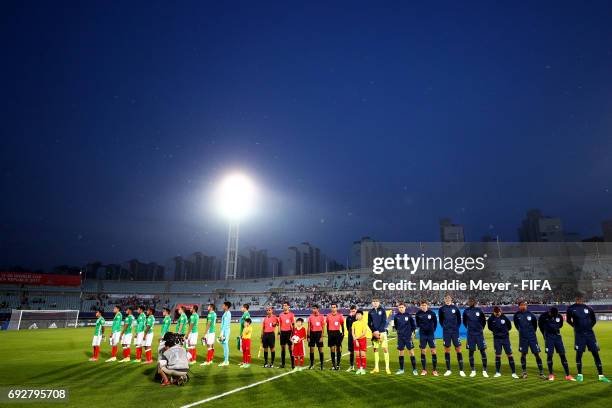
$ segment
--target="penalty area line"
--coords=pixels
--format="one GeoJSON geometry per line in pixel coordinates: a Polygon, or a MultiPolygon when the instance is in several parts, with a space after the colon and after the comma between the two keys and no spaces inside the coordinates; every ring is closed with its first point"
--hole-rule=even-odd
{"type": "MultiPolygon", "coordinates": [[[[281,378],[288,375],[296,373],[300,371],[289,371],[284,373],[276,375],[260,381],[230,390],[214,396],[210,397],[191,403],[182,406],[179,408],[189,408],[204,404],[224,397],[265,383],[281,378]]],[[[342,356],[350,355],[350,351],[346,353],[342,354],[342,356]]],[[[328,363],[332,359],[328,359],[324,361],[328,363]]],[[[387,339],[390,340],[395,339],[395,337],[387,339]]],[[[368,348],[371,348],[371,345],[368,345],[368,348]]]]}

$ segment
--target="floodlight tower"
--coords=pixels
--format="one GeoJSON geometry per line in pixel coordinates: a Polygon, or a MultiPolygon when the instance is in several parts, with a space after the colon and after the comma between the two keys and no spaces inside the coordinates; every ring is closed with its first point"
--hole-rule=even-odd
{"type": "Polygon", "coordinates": [[[239,243],[239,224],[236,222],[230,221],[229,225],[229,229],[227,249],[226,267],[225,278],[227,280],[232,279],[236,279],[237,271],[238,241],[239,243]]]}
{"type": "Polygon", "coordinates": [[[220,184],[218,195],[218,202],[219,210],[229,222],[229,227],[226,264],[225,279],[236,279],[237,275],[239,231],[239,224],[251,211],[254,205],[255,193],[255,188],[253,183],[249,177],[241,173],[229,174],[220,184]]]}

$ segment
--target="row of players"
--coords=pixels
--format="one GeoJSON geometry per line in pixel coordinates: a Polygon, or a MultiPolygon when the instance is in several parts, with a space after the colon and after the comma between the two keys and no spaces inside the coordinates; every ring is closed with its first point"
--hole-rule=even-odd
{"type": "MultiPolygon", "coordinates": [[[[154,308],[141,306],[137,308],[138,316],[134,318],[132,307],[126,307],[124,318],[119,305],[113,308],[114,315],[111,326],[111,333],[109,340],[111,347],[111,356],[106,362],[118,361],[117,356],[119,345],[121,345],[123,357],[119,362],[142,362],[142,353],[144,348],[145,358],[144,364],[152,364],[153,329],[155,324],[154,308]],[[134,321],[136,321],[136,338],[134,342],[136,350],[136,359],[131,361],[131,349],[134,321]]],[[[176,323],[176,332],[186,338],[185,344],[189,353],[191,365],[195,363],[197,357],[198,325],[199,321],[198,306],[193,304],[188,318],[185,305],[179,308],[179,317],[176,323]]],[[[214,355],[214,347],[217,315],[215,305],[209,304],[208,309],[205,335],[202,339],[202,343],[208,346],[207,361],[201,365],[211,365],[214,355]]],[[[223,306],[224,311],[221,321],[221,334],[218,340],[223,345],[224,353],[224,361],[220,366],[229,365],[229,343],[231,316],[230,308],[231,302],[225,302],[223,306]]],[[[97,310],[96,315],[96,321],[92,343],[93,349],[93,355],[89,361],[98,361],[100,348],[104,336],[106,321],[102,315],[102,310],[97,310]]],[[[169,308],[163,308],[160,343],[166,333],[170,331],[172,323],[171,312],[169,308]]]]}
{"type": "MultiPolygon", "coordinates": [[[[352,306],[345,320],[335,304],[331,304],[331,312],[326,316],[321,315],[318,307],[313,305],[306,329],[301,318],[296,319],[288,303],[283,303],[283,311],[276,317],[271,307],[267,308],[260,339],[266,368],[274,368],[276,336],[280,336],[281,354],[281,369],[285,366],[286,348],[289,352],[292,368],[297,371],[303,368],[305,349],[304,342],[308,345],[310,353],[310,370],[315,366],[315,349],[318,349],[321,371],[324,363],[323,340],[326,328],[333,370],[340,370],[341,348],[346,329],[348,333],[348,348],[350,355],[350,366],[347,371],[353,371],[361,375],[366,373],[366,334],[370,329],[375,361],[372,373],[379,373],[379,348],[383,351],[386,373],[390,375],[388,348],[388,325],[391,320],[397,335],[399,358],[399,369],[396,374],[404,374],[404,353],[408,350],[414,376],[418,375],[413,340],[418,329],[421,354],[421,375],[427,375],[426,349],[430,348],[432,375],[437,376],[437,353],[434,333],[438,324],[442,325],[446,367],[445,377],[451,375],[451,347],[455,347],[461,377],[465,376],[459,328],[462,323],[467,329],[467,346],[472,377],[476,376],[474,353],[479,350],[482,363],[482,375],[488,378],[486,347],[483,330],[486,326],[493,333],[495,354],[495,377],[501,376],[501,354],[506,353],[513,378],[518,378],[509,337],[512,323],[497,306],[488,320],[472,298],[462,315],[448,294],[437,315],[429,309],[426,301],[420,302],[420,310],[413,316],[406,311],[406,304],[400,303],[397,311],[389,319],[378,299],[374,299],[366,321],[363,312],[352,306]]],[[[527,309],[527,302],[521,302],[512,320],[519,333],[519,351],[521,355],[522,378],[527,378],[527,355],[530,351],[535,357],[541,378],[554,380],[553,354],[558,353],[565,372],[565,380],[583,381],[582,356],[587,348],[592,354],[598,371],[599,382],[610,382],[604,375],[597,342],[593,330],[596,320],[594,311],[579,298],[567,311],[566,320],[574,329],[574,346],[576,353],[577,378],[571,377],[560,330],[565,320],[554,306],[538,318],[527,309]],[[545,376],[536,332],[539,327],[544,337],[549,375],[545,376]]],[[[124,321],[117,306],[112,328],[111,344],[113,348],[112,356],[108,361],[116,361],[116,348],[120,338],[124,351],[124,361],[130,361],[131,326],[133,319],[130,308],[124,321]]],[[[192,365],[196,361],[197,325],[198,321],[197,306],[192,306],[189,320],[183,307],[175,329],[179,333],[189,332],[186,343],[192,365]]],[[[136,361],[140,361],[142,346],[146,349],[147,363],[151,363],[152,328],[154,323],[153,310],[149,309],[143,323],[137,322],[136,361]]],[[[239,344],[243,354],[242,367],[250,367],[252,327],[247,305],[243,305],[240,326],[239,344]]],[[[208,308],[206,334],[201,341],[208,347],[207,360],[200,365],[211,365],[214,355],[215,329],[216,317],[215,306],[211,304],[208,308]]],[[[231,315],[229,302],[224,302],[219,340],[224,349],[224,360],[219,366],[229,365],[229,347],[231,315]]],[[[93,360],[97,360],[104,321],[100,314],[96,326],[93,360]]],[[[171,320],[169,310],[165,308],[162,326],[162,336],[169,331],[171,320]]]]}

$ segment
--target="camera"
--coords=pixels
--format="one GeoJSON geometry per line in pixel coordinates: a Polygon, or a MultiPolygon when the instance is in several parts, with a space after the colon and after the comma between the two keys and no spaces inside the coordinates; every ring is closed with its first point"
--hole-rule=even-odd
{"type": "Polygon", "coordinates": [[[169,347],[173,347],[175,345],[184,345],[185,341],[185,337],[184,334],[175,333],[171,332],[167,332],[164,336],[162,340],[163,344],[169,347]]]}

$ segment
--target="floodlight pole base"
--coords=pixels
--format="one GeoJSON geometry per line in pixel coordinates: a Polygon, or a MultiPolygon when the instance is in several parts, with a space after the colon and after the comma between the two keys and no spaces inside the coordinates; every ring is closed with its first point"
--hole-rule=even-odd
{"type": "Polygon", "coordinates": [[[232,279],[236,279],[237,275],[238,246],[239,234],[239,226],[237,222],[230,222],[229,227],[228,241],[227,250],[226,269],[225,278],[227,280],[232,279]]]}

